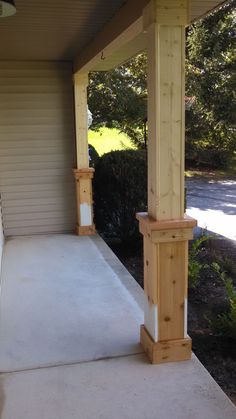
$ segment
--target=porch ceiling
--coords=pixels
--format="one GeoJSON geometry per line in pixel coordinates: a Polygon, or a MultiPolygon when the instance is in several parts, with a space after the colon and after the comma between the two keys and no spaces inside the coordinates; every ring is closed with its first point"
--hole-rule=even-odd
{"type": "MultiPolygon", "coordinates": [[[[135,0],[135,8],[133,1],[127,0],[16,0],[17,14],[7,19],[0,19],[0,61],[5,60],[70,60],[75,62],[75,71],[83,68],[87,70],[105,70],[121,63],[131,56],[145,48],[146,39],[141,29],[139,33],[134,32],[134,39],[128,37],[128,41],[118,47],[117,45],[112,45],[112,55],[103,63],[94,57],[101,51],[141,17],[143,8],[149,0],[135,0]],[[94,63],[89,63],[93,59],[94,63]]],[[[192,0],[190,14],[192,21],[225,2],[217,0],[192,0]]]]}
{"type": "Polygon", "coordinates": [[[89,43],[92,39],[112,17],[115,13],[125,1],[123,0],[49,0],[16,0],[17,12],[15,16],[0,20],[0,60],[72,60],[85,45],[89,43]]]}

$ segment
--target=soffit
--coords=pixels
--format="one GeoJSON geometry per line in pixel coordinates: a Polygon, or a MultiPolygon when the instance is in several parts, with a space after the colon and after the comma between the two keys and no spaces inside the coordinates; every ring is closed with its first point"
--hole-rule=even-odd
{"type": "Polygon", "coordinates": [[[0,60],[72,60],[80,50],[94,38],[94,37],[111,18],[124,2],[124,0],[15,0],[17,11],[16,15],[6,18],[0,19],[0,60]]]}
{"type": "Polygon", "coordinates": [[[222,1],[216,0],[192,0],[190,4],[190,12],[191,20],[192,22],[204,16],[216,8],[220,6],[224,3],[228,3],[228,1],[226,0],[220,0],[222,1]]]}
{"type": "MultiPolygon", "coordinates": [[[[115,14],[127,0],[16,0],[17,14],[14,16],[0,20],[0,61],[5,60],[69,60],[73,61],[86,46],[97,37],[96,36],[111,19],[115,14]]],[[[191,22],[207,13],[224,2],[217,0],[191,0],[191,22]]],[[[136,46],[134,41],[119,51],[113,51],[118,56],[113,60],[114,65],[130,56],[137,51],[142,50],[145,46],[145,37],[139,36],[136,41],[136,46]]],[[[140,12],[140,5],[149,2],[144,0],[140,1],[134,0],[134,15],[140,12]]]]}

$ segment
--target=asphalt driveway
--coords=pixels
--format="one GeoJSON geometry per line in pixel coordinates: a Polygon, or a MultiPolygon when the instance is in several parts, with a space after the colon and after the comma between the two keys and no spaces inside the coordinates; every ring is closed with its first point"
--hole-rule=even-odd
{"type": "Polygon", "coordinates": [[[187,214],[198,220],[198,227],[204,228],[210,231],[236,241],[236,180],[226,179],[228,180],[199,179],[197,178],[186,179],[187,195],[187,214]]]}

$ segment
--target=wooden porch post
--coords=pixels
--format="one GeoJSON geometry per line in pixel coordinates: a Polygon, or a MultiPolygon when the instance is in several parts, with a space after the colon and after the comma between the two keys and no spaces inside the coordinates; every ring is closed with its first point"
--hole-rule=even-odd
{"type": "Polygon", "coordinates": [[[77,223],[76,230],[78,235],[91,235],[95,234],[95,227],[93,223],[93,211],[92,188],[92,180],[94,173],[94,169],[89,167],[88,140],[88,127],[87,104],[87,95],[88,75],[78,73],[74,75],[74,89],[75,111],[76,137],[77,167],[77,169],[74,169],[74,174],[76,182],[77,206],[77,223]]]}
{"type": "Polygon", "coordinates": [[[184,147],[185,125],[184,116],[185,112],[184,103],[185,82],[184,77],[185,51],[185,26],[189,21],[189,0],[152,0],[144,10],[143,16],[144,28],[147,32],[148,78],[148,214],[137,214],[140,224],[140,230],[144,237],[144,258],[145,324],[141,326],[141,343],[151,362],[156,363],[184,360],[191,358],[191,340],[187,334],[187,282],[188,260],[188,240],[192,238],[192,229],[196,224],[195,220],[191,219],[184,215],[184,147]]]}

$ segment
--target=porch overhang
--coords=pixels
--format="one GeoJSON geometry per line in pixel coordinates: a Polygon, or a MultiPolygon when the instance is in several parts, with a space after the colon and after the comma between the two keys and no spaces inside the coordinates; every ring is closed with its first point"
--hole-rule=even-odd
{"type": "MultiPolygon", "coordinates": [[[[132,0],[128,0],[126,3],[116,14],[96,37],[74,60],[74,72],[104,71],[109,70],[121,64],[147,48],[147,34],[143,22],[143,10],[148,4],[150,0],[143,0],[137,1],[134,8],[132,0]]],[[[192,0],[191,5],[188,11],[189,19],[189,23],[196,21],[229,1],[219,1],[215,0],[207,1],[192,0]]]]}
{"type": "MultiPolygon", "coordinates": [[[[135,0],[135,6],[133,0],[104,0],[76,1],[60,0],[55,3],[44,0],[38,1],[22,0],[17,2],[17,11],[16,15],[6,19],[1,19],[0,30],[0,38],[5,41],[0,43],[0,61],[70,61],[74,63],[74,72],[107,70],[120,64],[139,52],[146,48],[146,35],[142,25],[142,13],[149,0],[135,0]]],[[[190,22],[198,19],[214,9],[226,3],[225,1],[213,0],[204,1],[198,0],[192,0],[189,12],[190,22]]]]}

